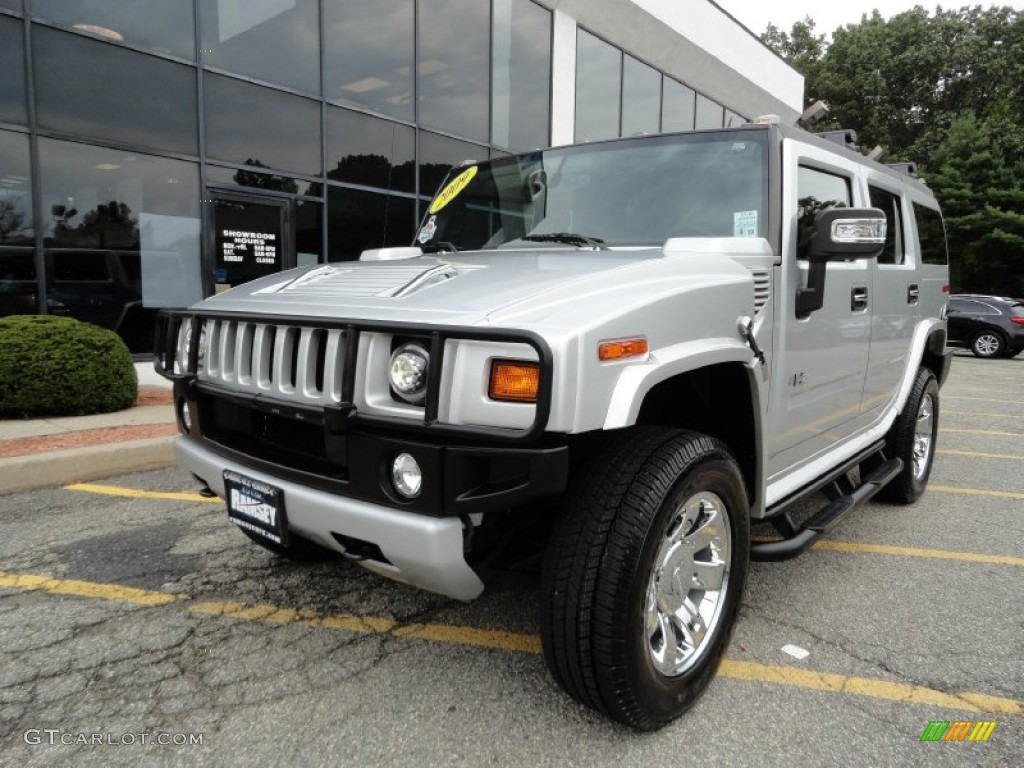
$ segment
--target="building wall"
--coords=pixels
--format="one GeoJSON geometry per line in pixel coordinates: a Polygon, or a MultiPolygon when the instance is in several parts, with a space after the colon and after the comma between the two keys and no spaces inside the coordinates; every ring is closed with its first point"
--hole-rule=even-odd
{"type": "Polygon", "coordinates": [[[770,110],[794,118],[800,106],[802,80],[713,4],[700,0],[376,0],[372,3],[330,0],[0,0],[0,314],[41,312],[70,315],[116,329],[135,351],[147,350],[156,309],[184,305],[256,275],[297,264],[353,259],[365,248],[409,243],[421,212],[452,164],[557,143],[680,128],[722,126],[770,110]]]}

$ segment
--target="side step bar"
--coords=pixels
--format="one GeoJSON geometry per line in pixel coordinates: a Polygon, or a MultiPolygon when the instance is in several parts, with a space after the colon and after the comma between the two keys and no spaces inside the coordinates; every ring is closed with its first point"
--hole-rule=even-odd
{"type": "Polygon", "coordinates": [[[779,541],[759,542],[751,545],[751,559],[757,561],[779,561],[793,558],[801,554],[809,548],[817,538],[835,526],[848,514],[858,506],[871,498],[903,470],[903,461],[898,458],[890,458],[884,462],[862,481],[861,485],[844,495],[838,496],[805,522],[798,530],[791,527],[791,535],[779,541]]]}

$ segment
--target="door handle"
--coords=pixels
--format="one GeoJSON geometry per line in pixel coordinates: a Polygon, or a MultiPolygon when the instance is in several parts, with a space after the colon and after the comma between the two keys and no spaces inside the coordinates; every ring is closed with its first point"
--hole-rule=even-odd
{"type": "Polygon", "coordinates": [[[907,303],[911,305],[915,305],[919,303],[919,299],[920,293],[918,284],[909,284],[907,292],[907,303]]]}
{"type": "Polygon", "coordinates": [[[868,306],[868,290],[866,286],[853,286],[851,293],[851,311],[857,312],[866,310],[868,306]]]}

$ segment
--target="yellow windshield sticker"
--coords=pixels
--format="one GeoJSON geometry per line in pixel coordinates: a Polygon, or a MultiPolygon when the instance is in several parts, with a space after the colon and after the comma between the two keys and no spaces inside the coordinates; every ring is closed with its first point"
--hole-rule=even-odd
{"type": "Polygon", "coordinates": [[[449,183],[432,202],[428,210],[429,214],[435,214],[441,210],[457,196],[473,179],[477,175],[478,167],[474,166],[464,171],[449,183]]]}

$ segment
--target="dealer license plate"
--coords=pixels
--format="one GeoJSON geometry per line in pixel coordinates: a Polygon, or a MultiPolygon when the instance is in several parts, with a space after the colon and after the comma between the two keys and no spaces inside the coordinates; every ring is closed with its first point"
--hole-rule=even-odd
{"type": "Polygon", "coordinates": [[[229,518],[238,526],[282,546],[288,546],[288,531],[286,519],[283,490],[232,471],[226,470],[224,474],[225,494],[229,518]]]}

